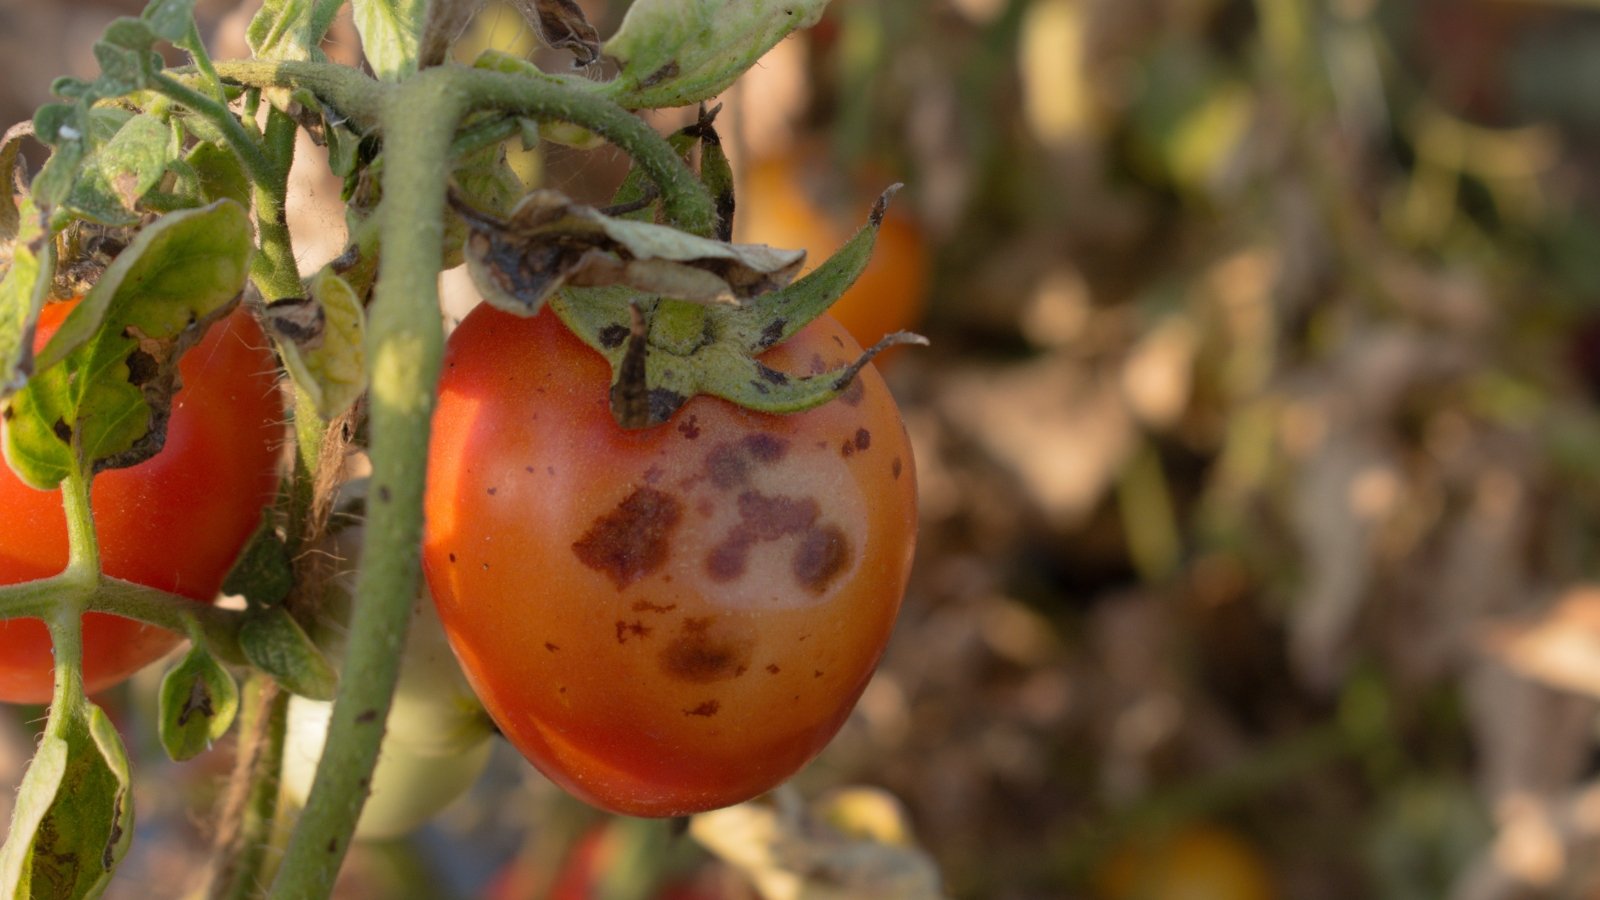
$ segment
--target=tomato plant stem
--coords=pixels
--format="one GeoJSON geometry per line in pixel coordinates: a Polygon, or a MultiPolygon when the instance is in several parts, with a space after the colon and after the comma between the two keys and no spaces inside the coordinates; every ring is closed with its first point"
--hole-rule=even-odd
{"type": "Polygon", "coordinates": [[[267,301],[300,296],[302,292],[301,280],[286,219],[287,181],[294,154],[296,126],[291,118],[275,106],[268,109],[264,142],[271,167],[271,179],[253,179],[253,196],[261,251],[252,264],[252,280],[267,301]]]}
{"type": "Polygon", "coordinates": [[[277,178],[276,167],[272,159],[236,116],[223,104],[166,73],[154,75],[153,85],[156,90],[173,101],[202,117],[220,130],[229,147],[238,157],[253,181],[257,183],[270,183],[277,178]]]}
{"type": "Polygon", "coordinates": [[[228,793],[219,816],[219,829],[213,844],[215,851],[213,867],[203,894],[209,900],[245,900],[258,896],[263,877],[270,871],[269,858],[279,798],[279,776],[286,732],[289,695],[264,673],[252,672],[243,688],[239,747],[228,793]]]}
{"type": "Polygon", "coordinates": [[[64,575],[72,582],[80,586],[94,585],[100,577],[100,561],[98,539],[94,529],[93,515],[90,501],[91,477],[75,466],[60,486],[68,531],[69,559],[64,575]]]}
{"type": "Polygon", "coordinates": [[[449,69],[430,69],[397,87],[383,113],[386,142],[385,200],[380,215],[381,258],[374,299],[369,313],[370,421],[372,472],[362,556],[345,665],[330,720],[328,738],[305,808],[288,845],[269,897],[278,900],[327,897],[354,831],[383,734],[420,573],[421,499],[430,418],[443,343],[438,310],[437,275],[441,266],[446,163],[455,127],[466,107],[465,94],[452,88],[449,69]]]}
{"type": "MultiPolygon", "coordinates": [[[[428,69],[387,91],[379,114],[385,141],[384,201],[378,214],[381,257],[367,336],[369,368],[371,481],[366,528],[345,666],[330,720],[327,743],[304,808],[268,897],[283,900],[328,896],[362,809],[387,717],[420,573],[421,505],[430,423],[443,346],[438,307],[437,276],[442,264],[447,165],[458,124],[470,110],[493,107],[525,116],[570,122],[594,131],[627,151],[660,188],[668,217],[685,230],[708,234],[716,218],[711,197],[671,146],[638,117],[586,90],[559,83],[455,66],[428,69]]],[[[284,64],[270,67],[222,66],[223,76],[246,81],[308,75],[299,85],[329,91],[328,100],[351,118],[368,112],[376,84],[355,85],[346,69],[284,64]]]]}

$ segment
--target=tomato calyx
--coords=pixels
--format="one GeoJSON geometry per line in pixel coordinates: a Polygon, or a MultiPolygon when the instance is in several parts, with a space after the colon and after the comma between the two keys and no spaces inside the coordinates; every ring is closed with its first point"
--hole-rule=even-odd
{"type": "Polygon", "coordinates": [[[549,304],[571,331],[607,359],[613,370],[611,401],[613,415],[622,427],[636,429],[662,424],[693,395],[708,394],[763,413],[790,413],[812,408],[850,391],[856,374],[883,350],[899,344],[927,344],[925,337],[904,331],[890,333],[847,365],[798,376],[774,371],[756,357],[788,338],[826,311],[865,268],[889,201],[900,186],[894,184],[878,198],[864,227],[815,271],[780,288],[748,299],[739,305],[689,308],[681,301],[622,288],[568,288],[551,297],[549,304]]]}

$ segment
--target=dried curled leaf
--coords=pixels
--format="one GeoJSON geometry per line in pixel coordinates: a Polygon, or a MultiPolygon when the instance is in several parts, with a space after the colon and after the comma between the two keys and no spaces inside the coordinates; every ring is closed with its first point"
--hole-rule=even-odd
{"type": "Polygon", "coordinates": [[[285,367],[298,387],[313,401],[318,415],[324,420],[330,420],[347,410],[365,389],[364,312],[359,298],[351,287],[328,266],[311,279],[309,299],[273,302],[264,308],[264,321],[278,348],[285,367]]]}
{"type": "Polygon", "coordinates": [[[522,14],[524,18],[537,32],[544,43],[553,48],[570,50],[575,55],[575,66],[588,66],[598,61],[601,47],[597,32],[587,19],[583,11],[574,0],[513,0],[513,4],[522,14]]]}
{"type": "Polygon", "coordinates": [[[786,286],[803,264],[804,251],[776,249],[762,245],[739,245],[697,237],[666,226],[611,217],[549,189],[529,193],[505,222],[456,202],[472,229],[465,248],[469,269],[481,293],[495,306],[520,315],[532,315],[561,287],[602,287],[620,285],[648,294],[703,304],[737,305],[742,301],[786,286]]]}

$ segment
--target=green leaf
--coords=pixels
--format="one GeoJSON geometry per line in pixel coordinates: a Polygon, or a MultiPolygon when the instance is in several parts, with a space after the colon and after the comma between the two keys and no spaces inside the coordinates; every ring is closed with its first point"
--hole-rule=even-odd
{"type": "Polygon", "coordinates": [[[38,315],[49,286],[49,278],[40,278],[41,270],[50,267],[49,255],[54,247],[29,196],[23,195],[19,213],[20,230],[10,248],[10,263],[0,280],[0,398],[8,397],[20,389],[33,368],[33,341],[38,315]]]}
{"type": "Polygon", "coordinates": [[[294,585],[293,565],[287,546],[265,514],[221,586],[224,593],[244,596],[252,606],[275,606],[287,598],[294,585]]]}
{"type": "Polygon", "coordinates": [[[721,92],[782,38],[819,21],[828,0],[635,0],[615,35],[604,46],[604,52],[621,63],[621,72],[603,88],[613,100],[631,109],[684,106],[705,100],[721,92]]]}
{"type": "Polygon", "coordinates": [[[337,673],[295,620],[281,606],[253,611],[241,626],[239,639],[242,651],[251,664],[275,678],[283,687],[295,694],[315,700],[332,700],[337,687],[337,673]]]}
{"type": "Polygon", "coordinates": [[[185,158],[198,177],[201,191],[207,202],[230,199],[246,209],[251,205],[251,184],[237,156],[231,150],[208,141],[196,144],[185,158]]]}
{"type": "Polygon", "coordinates": [[[140,114],[129,119],[106,144],[94,152],[87,161],[67,201],[67,207],[82,217],[106,225],[132,225],[139,221],[138,200],[159,184],[169,165],[182,156],[181,144],[171,128],[156,115],[140,114]]]}
{"type": "Polygon", "coordinates": [[[387,81],[397,81],[416,71],[419,42],[426,18],[428,0],[352,0],[354,22],[361,37],[364,55],[379,79],[387,81]]]}
{"type": "Polygon", "coordinates": [[[169,757],[176,761],[191,759],[206,750],[226,733],[237,713],[239,702],[238,688],[231,674],[205,649],[196,644],[178,665],[164,676],[159,693],[159,737],[169,757]]]}
{"type": "Polygon", "coordinates": [[[83,301],[72,311],[37,360],[38,372],[9,403],[4,454],[21,479],[40,489],[50,490],[75,467],[74,454],[94,471],[132,465],[160,451],[177,379],[177,362],[182,353],[199,340],[211,323],[227,314],[244,286],[253,245],[248,215],[238,204],[224,200],[203,208],[170,213],[142,231],[110,265],[83,301]]]}
{"type": "Polygon", "coordinates": [[[246,40],[254,56],[266,60],[303,60],[324,61],[325,57],[318,48],[343,4],[343,0],[265,0],[247,28],[246,40]]]}
{"type": "Polygon", "coordinates": [[[163,67],[162,58],[152,50],[158,37],[146,22],[138,18],[122,17],[112,22],[99,41],[94,44],[93,52],[101,68],[101,75],[92,86],[92,93],[101,98],[117,97],[149,86],[154,76],[163,67]]]}
{"type": "Polygon", "coordinates": [[[172,43],[176,43],[188,36],[189,30],[194,25],[194,10],[197,0],[151,0],[140,16],[156,36],[172,43]]]}
{"type": "Polygon", "coordinates": [[[8,900],[34,898],[88,898],[100,895],[131,842],[134,821],[129,771],[125,751],[116,730],[102,710],[81,700],[71,706],[70,720],[46,734],[22,784],[6,845],[0,852],[0,896],[8,900]]]}
{"type": "Polygon", "coordinates": [[[323,267],[310,282],[311,297],[304,301],[280,301],[266,306],[265,322],[277,345],[284,364],[294,382],[313,401],[318,417],[327,422],[350,408],[366,387],[364,341],[365,323],[363,306],[354,289],[329,267],[323,267]]]}

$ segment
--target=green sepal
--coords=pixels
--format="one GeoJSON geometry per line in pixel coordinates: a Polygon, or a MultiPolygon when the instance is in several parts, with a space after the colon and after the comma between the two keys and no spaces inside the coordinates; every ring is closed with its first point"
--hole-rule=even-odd
{"type": "Polygon", "coordinates": [[[0,401],[19,391],[33,370],[33,341],[39,314],[50,287],[50,279],[40,275],[53,267],[54,246],[30,197],[24,194],[19,209],[20,230],[9,247],[9,263],[0,279],[0,401]]]}
{"type": "Polygon", "coordinates": [[[867,221],[845,244],[813,271],[781,288],[757,298],[739,310],[731,311],[726,318],[730,337],[751,354],[756,354],[787,339],[826,311],[856,280],[869,264],[878,231],[890,201],[902,186],[896,183],[882,193],[874,204],[867,221]]]}
{"type": "Polygon", "coordinates": [[[621,427],[633,430],[663,424],[691,397],[702,394],[723,398],[747,409],[778,414],[798,412],[820,405],[848,391],[856,374],[877,354],[896,344],[926,343],[926,339],[908,332],[896,332],[886,337],[847,366],[801,375],[780,372],[761,363],[739,341],[727,339],[727,317],[732,309],[705,308],[707,339],[685,352],[674,346],[673,333],[656,325],[673,317],[672,302],[647,298],[625,288],[567,289],[550,299],[550,307],[580,339],[607,358],[613,373],[609,397],[613,416],[621,427]]]}
{"type": "Polygon", "coordinates": [[[298,388],[313,401],[317,416],[328,422],[348,409],[366,389],[365,354],[365,317],[360,298],[344,279],[326,266],[310,279],[310,298],[276,302],[266,306],[263,316],[269,334],[273,337],[285,367],[298,388]]]}
{"type": "Polygon", "coordinates": [[[326,658],[291,615],[281,607],[255,609],[248,614],[239,631],[239,642],[244,655],[253,666],[270,675],[290,692],[314,700],[332,701],[337,688],[338,675],[326,658]]]}
{"type": "Polygon", "coordinates": [[[106,225],[121,226],[133,225],[140,220],[139,199],[158,185],[172,162],[181,158],[182,148],[178,135],[159,117],[149,114],[140,114],[128,119],[110,140],[93,151],[86,161],[67,199],[66,207],[77,216],[106,225]]]}
{"type": "Polygon", "coordinates": [[[177,379],[177,362],[182,353],[199,341],[209,325],[229,313],[244,285],[253,246],[249,218],[241,206],[225,199],[204,208],[171,213],[143,230],[113,262],[37,357],[37,371],[24,389],[8,400],[4,451],[9,464],[24,481],[44,491],[52,488],[80,463],[94,472],[136,464],[160,451],[177,379]]]}
{"type": "Polygon", "coordinates": [[[239,693],[234,677],[202,646],[195,644],[179,663],[164,676],[159,690],[158,709],[158,732],[160,740],[169,757],[175,761],[191,759],[208,749],[228,731],[238,711],[239,693]]]}
{"type": "Polygon", "coordinates": [[[222,589],[225,594],[244,596],[251,606],[276,606],[288,597],[294,586],[293,564],[287,546],[265,514],[224,579],[222,589]]]}
{"type": "Polygon", "coordinates": [[[724,0],[634,0],[618,30],[604,45],[604,52],[622,65],[617,78],[603,86],[608,97],[629,109],[684,106],[703,101],[721,92],[780,40],[795,30],[813,26],[821,17],[828,0],[743,0],[735,4],[724,0]]]}
{"type": "Polygon", "coordinates": [[[848,289],[868,263],[888,203],[900,185],[893,186],[877,199],[866,224],[842,248],[809,275],[736,306],[707,306],[695,311],[704,318],[690,341],[682,331],[684,306],[619,286],[600,288],[565,288],[548,301],[569,329],[608,360],[613,372],[610,400],[614,418],[624,428],[643,428],[663,423],[692,396],[703,394],[720,397],[748,409],[774,413],[793,413],[818,406],[848,390],[856,374],[878,353],[897,344],[926,343],[925,339],[909,332],[891,333],[849,365],[832,370],[800,375],[773,370],[754,357],[792,336],[822,313],[848,289]]]}
{"type": "Polygon", "coordinates": [[[0,896],[8,900],[29,900],[33,898],[93,898],[102,894],[132,840],[134,820],[130,774],[125,751],[116,729],[102,710],[82,699],[81,694],[51,716],[69,715],[69,721],[51,723],[22,781],[6,844],[0,851],[0,896]]]}

